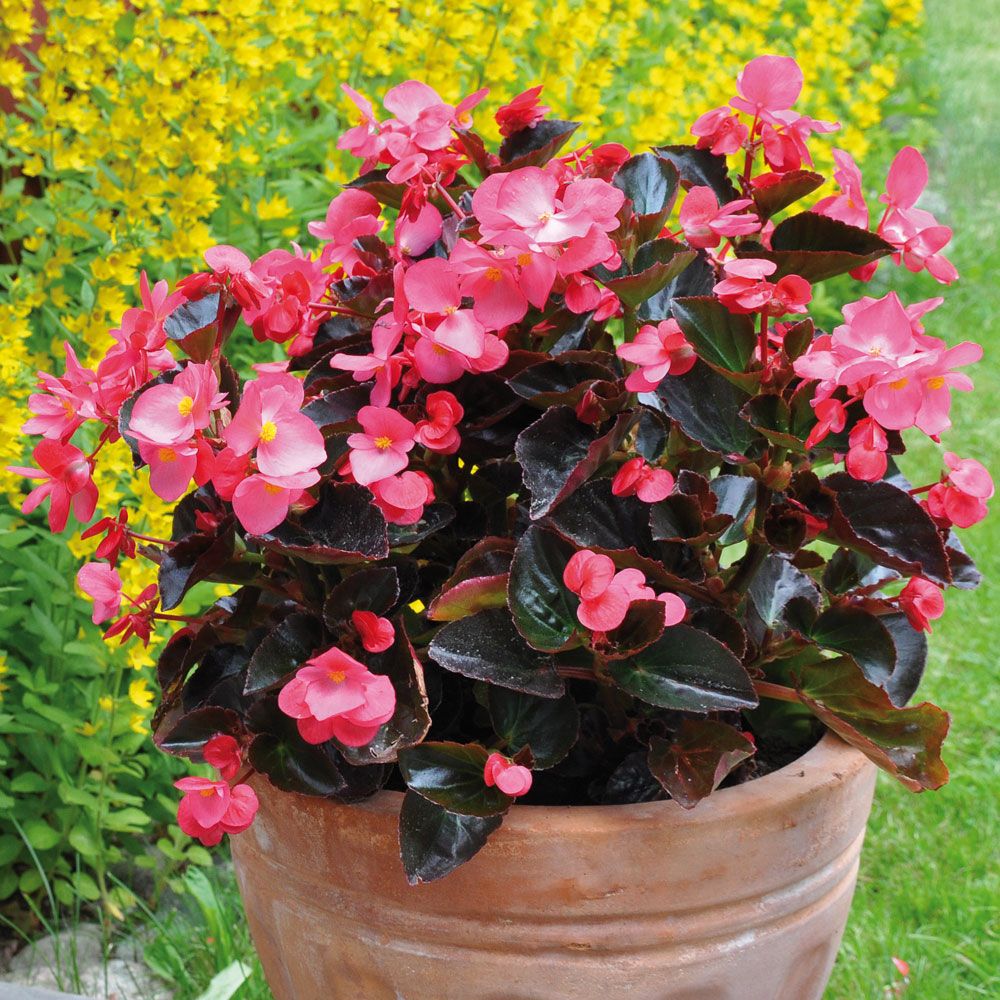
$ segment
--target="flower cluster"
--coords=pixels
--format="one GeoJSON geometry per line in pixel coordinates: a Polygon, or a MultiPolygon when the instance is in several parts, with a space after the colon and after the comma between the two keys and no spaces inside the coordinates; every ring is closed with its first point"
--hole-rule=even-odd
{"type": "Polygon", "coordinates": [[[936,438],[947,428],[951,388],[971,388],[957,368],[980,357],[975,344],[946,345],[921,325],[933,302],[906,307],[894,294],[844,305],[844,325],[818,332],[809,311],[815,285],[903,253],[880,233],[796,205],[825,183],[808,165],[813,142],[833,127],[794,109],[804,79],[794,60],[767,54],[746,64],[729,103],[695,122],[697,141],[633,155],[617,144],[573,144],[577,124],[550,117],[534,87],[501,108],[496,122],[506,139],[493,153],[470,116],[482,93],[452,105],[426,84],[410,81],[389,91],[384,119],[355,94],[363,120],[340,140],[360,161],[360,173],[310,228],[319,245],[250,257],[228,244],[207,250],[204,269],[144,293],[144,308],[117,327],[101,364],[42,377],[31,408],[45,483],[26,503],[50,502],[55,521],[94,515],[94,476],[103,449],[123,440],[175,513],[169,538],[140,535],[120,513],[97,522],[100,558],[79,574],[99,622],[117,618],[105,633],[148,635],[164,621],[180,625],[160,654],[156,742],[181,756],[203,742],[223,779],[186,779],[180,822],[208,842],[245,828],[254,803],[218,742],[220,732],[246,750],[246,764],[280,789],[357,800],[392,782],[442,822],[401,825],[410,881],[444,875],[419,860],[454,856],[455,829],[477,850],[495,825],[469,822],[503,815],[517,800],[603,802],[671,795],[689,807],[698,799],[680,777],[693,768],[706,795],[735,767],[727,741],[760,749],[769,733],[757,710],[763,697],[797,703],[914,788],[937,788],[948,776],[938,753],[948,718],[933,706],[906,707],[924,667],[923,631],[942,613],[944,586],[975,586],[979,574],[952,529],[982,518],[994,484],[980,463],[948,453],[939,482],[912,488],[893,463],[912,428],[936,438]],[[284,345],[286,358],[236,369],[240,337],[284,345]],[[158,585],[129,598],[124,569],[140,553],[158,564],[158,585]],[[234,590],[198,612],[198,586],[209,580],[234,590]],[[47,456],[90,434],[95,446],[47,456]],[[714,748],[690,757],[691,738],[714,748]]]}

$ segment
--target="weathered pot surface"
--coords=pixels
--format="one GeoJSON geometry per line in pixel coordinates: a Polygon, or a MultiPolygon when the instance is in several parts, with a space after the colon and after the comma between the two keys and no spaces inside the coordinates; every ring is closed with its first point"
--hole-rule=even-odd
{"type": "Polygon", "coordinates": [[[688,1000],[817,1000],[822,996],[846,922],[875,782],[875,767],[831,733],[800,759],[761,779],[717,792],[689,812],[673,802],[601,807],[515,806],[481,853],[441,881],[410,888],[398,860],[397,823],[402,794],[386,791],[356,806],[280,792],[259,780],[260,811],[251,830],[233,838],[233,853],[251,930],[276,1000],[688,1000]]]}

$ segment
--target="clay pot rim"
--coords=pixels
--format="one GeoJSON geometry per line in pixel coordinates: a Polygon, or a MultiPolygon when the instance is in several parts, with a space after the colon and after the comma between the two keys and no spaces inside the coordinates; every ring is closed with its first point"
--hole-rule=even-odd
{"type": "MultiPolygon", "coordinates": [[[[820,785],[839,785],[855,776],[859,770],[875,766],[861,753],[828,729],[819,741],[803,755],[776,771],[745,783],[717,790],[689,811],[672,800],[620,805],[580,805],[558,806],[515,804],[504,816],[505,838],[515,833],[530,837],[559,835],[589,827],[611,835],[624,828],[647,822],[694,826],[732,820],[734,814],[741,815],[744,821],[756,814],[771,814],[786,808],[796,799],[815,795],[820,785]]],[[[370,798],[353,803],[349,807],[380,814],[399,814],[405,793],[383,789],[370,798]]]]}

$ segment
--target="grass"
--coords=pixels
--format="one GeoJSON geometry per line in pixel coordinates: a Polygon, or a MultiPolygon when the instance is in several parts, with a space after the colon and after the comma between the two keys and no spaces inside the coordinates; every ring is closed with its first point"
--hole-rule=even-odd
{"type": "MultiPolygon", "coordinates": [[[[948,613],[931,638],[931,661],[920,694],[952,712],[952,730],[945,748],[953,779],[942,791],[915,796],[881,775],[850,922],[827,1000],[865,1000],[882,996],[882,984],[900,980],[889,961],[894,954],[910,962],[911,974],[905,1000],[963,1000],[1000,995],[1000,882],[996,847],[1000,816],[998,784],[996,608],[1000,593],[1000,517],[994,516],[962,536],[987,579],[976,593],[949,592],[948,613]]],[[[982,341],[988,353],[975,372],[976,395],[956,398],[955,427],[945,440],[948,447],[1000,471],[1000,285],[1000,203],[993,166],[1000,161],[996,80],[1000,77],[1000,53],[993,41],[1000,26],[1000,4],[995,0],[929,0],[927,56],[919,69],[939,87],[939,141],[931,163],[933,192],[942,198],[946,220],[956,233],[951,255],[962,276],[927,328],[953,343],[967,338],[982,341]]],[[[935,449],[918,452],[907,468],[921,483],[920,471],[934,476],[935,449]]]]}

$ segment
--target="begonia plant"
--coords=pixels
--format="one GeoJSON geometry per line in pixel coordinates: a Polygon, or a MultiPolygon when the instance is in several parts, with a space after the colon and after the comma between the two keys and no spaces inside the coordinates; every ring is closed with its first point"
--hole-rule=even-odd
{"type": "Polygon", "coordinates": [[[867,282],[885,258],[948,284],[958,276],[942,252],[952,233],[916,203],[928,180],[923,157],[908,146],[893,161],[875,222],[855,162],[838,150],[837,193],[803,205],[826,181],[809,167],[812,136],[838,127],[795,112],[803,78],[794,59],[763,55],[744,67],[729,105],[706,112],[691,126],[695,141],[632,154],[619,144],[577,144],[575,123],[552,118],[534,87],[499,110],[500,149],[490,150],[472,125],[483,90],[452,106],[416,80],[390,89],[383,114],[350,89],[361,119],[338,143],[362,161],[361,172],[308,228],[319,247],[274,248],[255,261],[225,244],[205,253],[206,269],[169,288],[142,280],[140,306],[126,311],[97,370],[82,368],[69,347],[63,376],[42,375],[25,432],[39,435],[26,512],[48,499],[51,529],[94,518],[99,500],[91,475],[103,444],[123,436],[160,497],[177,505],[170,539],[135,534],[123,509],[86,529],[103,541],[78,578],[108,636],[147,640],[155,627],[178,627],[160,655],[155,740],[165,751],[211,765],[219,775],[178,780],[181,827],[208,845],[251,825],[263,785],[352,803],[384,788],[401,790],[400,855],[411,883],[439,878],[475,854],[515,804],[614,804],[670,798],[689,809],[723,783],[746,782],[796,758],[828,727],[914,790],[937,788],[948,779],[940,754],[949,716],[931,703],[908,706],[924,669],[931,621],[942,615],[944,587],[974,587],[980,577],[954,531],[984,518],[993,482],[977,460],[947,452],[939,480],[913,488],[894,463],[914,429],[937,441],[948,428],[952,391],[972,388],[962,368],[982,356],[977,344],[948,345],[923,326],[940,298],[906,305],[895,292],[844,303],[841,322],[822,332],[809,315],[815,285],[848,272],[867,282]],[[283,345],[285,357],[237,373],[225,354],[232,337],[283,345]],[[125,595],[115,563],[141,555],[159,563],[159,586],[125,595]],[[230,583],[232,592],[205,607],[203,582],[230,583]]]}

